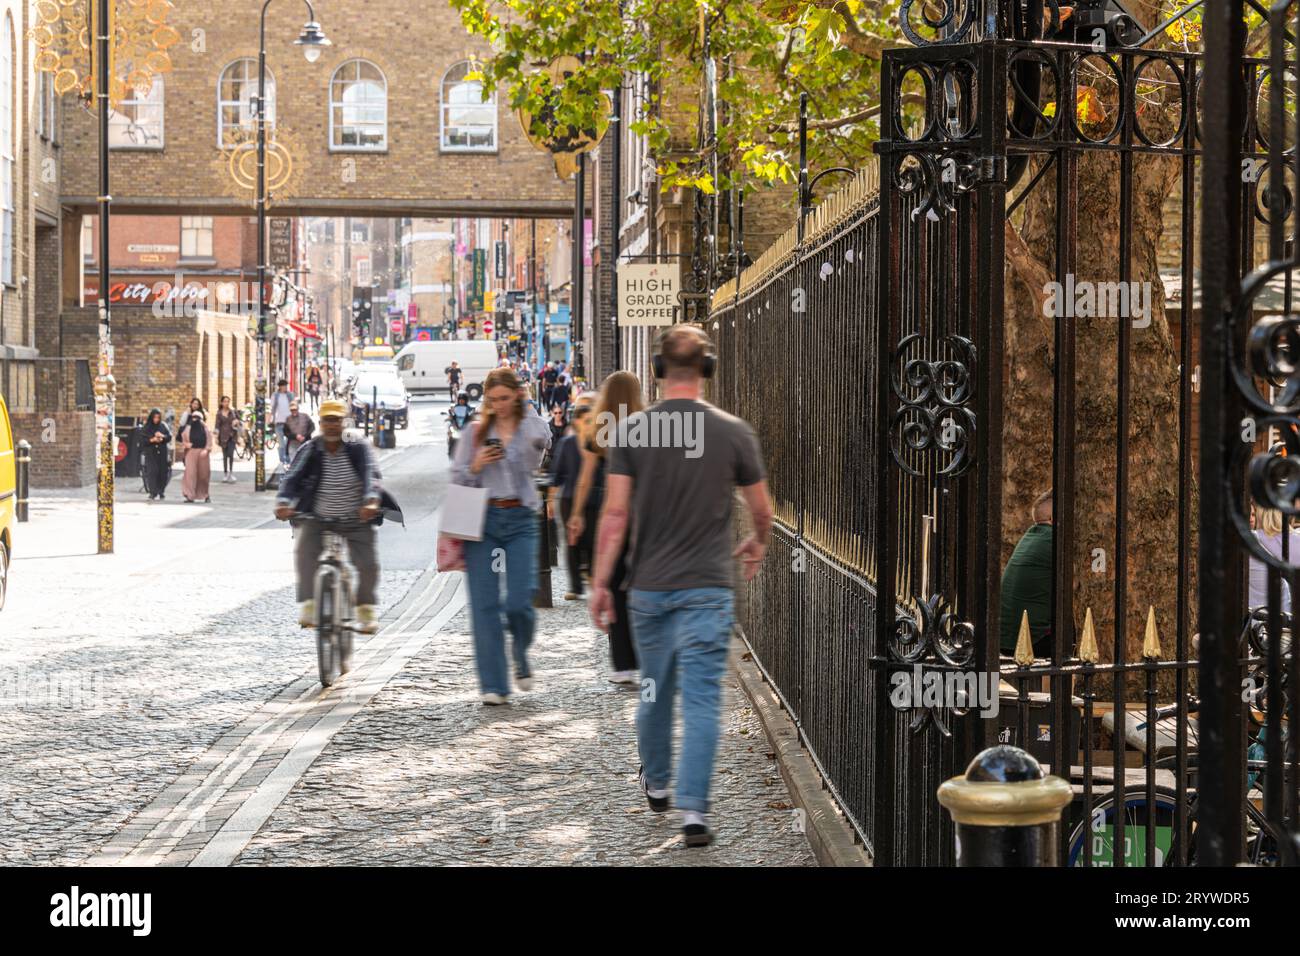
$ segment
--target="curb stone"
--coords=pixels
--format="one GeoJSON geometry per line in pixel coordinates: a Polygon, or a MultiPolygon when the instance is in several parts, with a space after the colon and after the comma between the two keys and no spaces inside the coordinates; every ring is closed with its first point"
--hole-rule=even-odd
{"type": "Polygon", "coordinates": [[[871,867],[874,862],[865,847],[855,841],[853,830],[828,790],[822,784],[822,778],[800,741],[797,729],[753,660],[750,651],[742,638],[742,653],[734,659],[734,667],[741,687],[752,702],[772,749],[793,803],[805,813],[805,835],[820,867],[871,867]]]}

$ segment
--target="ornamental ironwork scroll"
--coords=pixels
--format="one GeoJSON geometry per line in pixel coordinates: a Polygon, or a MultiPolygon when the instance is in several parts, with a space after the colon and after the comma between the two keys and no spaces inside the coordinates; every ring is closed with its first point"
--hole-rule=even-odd
{"type": "Polygon", "coordinates": [[[973,410],[976,349],[971,340],[959,335],[943,336],[938,345],[949,355],[944,358],[908,357],[908,352],[925,349],[928,339],[918,332],[903,337],[892,356],[893,372],[892,385],[899,404],[890,425],[891,448],[895,462],[908,474],[919,477],[925,473],[916,467],[915,457],[925,454],[937,457],[934,473],[947,477],[957,477],[968,471],[974,462],[976,419],[973,410]]]}

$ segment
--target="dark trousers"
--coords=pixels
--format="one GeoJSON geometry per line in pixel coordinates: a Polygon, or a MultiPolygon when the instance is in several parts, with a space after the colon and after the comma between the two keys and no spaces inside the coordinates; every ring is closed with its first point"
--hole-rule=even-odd
{"type": "Polygon", "coordinates": [[[569,580],[569,591],[579,595],[584,593],[581,572],[585,566],[589,569],[590,561],[583,563],[583,543],[588,539],[590,529],[586,529],[577,544],[568,544],[567,525],[573,510],[573,498],[560,498],[561,535],[565,543],[565,551],[569,580]]]}
{"type": "Polygon", "coordinates": [[[222,445],[223,457],[223,469],[226,474],[232,472],[236,449],[236,440],[233,436],[227,442],[222,445]]]}
{"type": "Polygon", "coordinates": [[[627,549],[625,544],[623,552],[619,557],[611,576],[610,585],[614,605],[615,621],[611,624],[608,636],[609,640],[612,666],[615,671],[631,671],[640,669],[633,642],[628,604],[628,593],[625,587],[627,575],[627,549]]]}

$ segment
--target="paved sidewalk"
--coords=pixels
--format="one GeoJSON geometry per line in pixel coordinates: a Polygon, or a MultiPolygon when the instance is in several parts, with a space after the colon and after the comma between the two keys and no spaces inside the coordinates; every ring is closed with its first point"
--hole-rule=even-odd
{"type": "Polygon", "coordinates": [[[515,695],[509,707],[487,708],[478,703],[467,610],[458,614],[332,740],[235,862],[239,865],[437,864],[758,865],[816,865],[758,720],[732,675],[727,680],[714,796],[717,842],[708,850],[685,850],[676,814],[651,814],[634,782],[638,765],[633,718],[639,690],[609,685],[607,642],[589,624],[584,603],[563,601],[556,574],[556,608],[539,611],[539,634],[532,656],[539,686],[532,693],[515,695]]]}

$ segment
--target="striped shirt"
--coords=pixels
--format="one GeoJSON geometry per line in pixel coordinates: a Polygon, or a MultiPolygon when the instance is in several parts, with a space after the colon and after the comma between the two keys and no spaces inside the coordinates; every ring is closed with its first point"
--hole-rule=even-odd
{"type": "Polygon", "coordinates": [[[362,504],[362,481],[353,468],[345,451],[340,447],[338,451],[332,453],[325,449],[321,449],[322,463],[320,480],[312,510],[318,517],[339,518],[356,518],[358,510],[362,504]]]}

